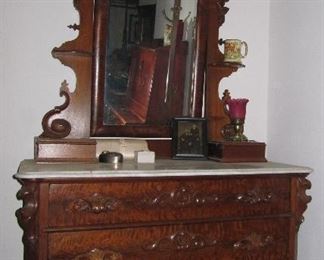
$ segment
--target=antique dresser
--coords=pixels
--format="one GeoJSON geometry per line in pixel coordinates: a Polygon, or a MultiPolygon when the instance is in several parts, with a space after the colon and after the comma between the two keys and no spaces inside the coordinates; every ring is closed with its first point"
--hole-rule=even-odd
{"type": "Polygon", "coordinates": [[[138,164],[131,160],[118,165],[97,163],[36,163],[32,160],[25,160],[21,164],[15,177],[23,186],[16,196],[23,201],[23,207],[16,212],[19,223],[23,229],[24,259],[29,260],[60,259],[89,260],[120,259],[186,259],[206,259],[229,260],[233,259],[278,260],[290,260],[297,259],[297,233],[310,198],[306,193],[311,184],[305,177],[312,171],[308,168],[274,163],[243,163],[225,164],[209,161],[158,160],[153,164],[138,164]]]}
{"type": "MultiPolygon", "coordinates": [[[[22,186],[16,197],[23,201],[23,207],[16,212],[18,221],[23,230],[24,260],[113,260],[124,259],[153,260],[158,259],[191,260],[297,260],[297,233],[310,198],[306,193],[311,184],[306,178],[311,169],[269,162],[249,163],[222,163],[210,161],[171,160],[172,132],[170,124],[172,117],[204,118],[208,124],[208,142],[223,141],[225,130],[233,130],[230,119],[224,108],[224,103],[219,92],[219,86],[222,79],[243,68],[243,64],[224,62],[224,55],[218,46],[222,41],[219,29],[225,20],[225,14],[230,10],[225,5],[229,0],[197,0],[194,12],[184,13],[185,7],[190,1],[175,0],[172,9],[155,12],[163,20],[167,19],[172,25],[170,46],[160,46],[161,39],[153,39],[150,43],[142,41],[135,35],[154,35],[134,30],[147,24],[151,28],[152,9],[157,10],[157,6],[149,7],[140,6],[140,2],[152,2],[132,0],[74,0],[73,4],[79,16],[78,24],[72,24],[67,27],[78,32],[78,37],[53,49],[52,55],[74,72],[76,77],[75,91],[72,91],[67,81],[63,81],[59,92],[65,101],[46,113],[42,121],[43,132],[35,140],[35,159],[22,161],[15,177],[22,186]],[[118,164],[98,163],[98,140],[103,138],[120,140],[122,148],[125,138],[141,139],[158,159],[152,164],[139,164],[130,159],[118,164]],[[121,33],[112,34],[118,23],[123,26],[121,33]],[[121,45],[113,49],[109,49],[117,39],[122,39],[121,45]],[[136,49],[140,60],[130,59],[136,49]],[[129,63],[134,64],[132,69],[123,66],[129,63]],[[121,6],[124,10],[125,16],[119,15],[121,6]],[[172,12],[172,19],[166,15],[166,11],[172,12]],[[187,111],[182,107],[187,103],[187,111]],[[184,31],[187,39],[183,41],[184,31]]],[[[239,149],[239,159],[246,159],[247,150],[239,149]]],[[[117,152],[111,144],[106,146],[106,151],[117,152]]]]}

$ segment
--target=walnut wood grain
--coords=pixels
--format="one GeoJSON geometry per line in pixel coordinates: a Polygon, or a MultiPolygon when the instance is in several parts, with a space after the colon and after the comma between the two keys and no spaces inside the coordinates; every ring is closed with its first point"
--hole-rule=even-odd
{"type": "Polygon", "coordinates": [[[279,219],[239,221],[203,224],[187,224],[176,226],[145,227],[141,228],[88,231],[53,233],[49,234],[49,259],[79,259],[78,257],[97,253],[98,260],[109,259],[113,259],[113,255],[122,259],[218,259],[222,260],[235,259],[256,259],[260,260],[277,259],[287,259],[289,232],[289,218],[277,218],[279,219]],[[107,258],[104,258],[105,252],[107,252],[107,258]]]}
{"type": "Polygon", "coordinates": [[[128,223],[157,222],[166,221],[170,222],[186,220],[197,221],[203,218],[217,219],[236,218],[244,216],[270,216],[276,214],[289,214],[289,191],[290,179],[283,177],[274,177],[262,178],[250,177],[244,179],[240,178],[236,179],[206,179],[198,182],[194,180],[170,181],[149,181],[143,182],[134,180],[130,182],[98,183],[86,184],[81,183],[51,184],[49,190],[49,213],[51,217],[48,224],[54,228],[66,226],[74,226],[88,224],[115,225],[124,225],[128,223]]]}
{"type": "Polygon", "coordinates": [[[275,259],[296,260],[297,233],[310,198],[306,193],[310,186],[305,174],[257,175],[253,176],[202,176],[195,178],[189,177],[157,178],[101,179],[50,179],[22,181],[22,188],[17,197],[23,200],[23,208],[17,211],[18,220],[24,231],[25,260],[60,259],[174,259],[218,259],[222,260],[247,259],[264,260],[275,259]]]}

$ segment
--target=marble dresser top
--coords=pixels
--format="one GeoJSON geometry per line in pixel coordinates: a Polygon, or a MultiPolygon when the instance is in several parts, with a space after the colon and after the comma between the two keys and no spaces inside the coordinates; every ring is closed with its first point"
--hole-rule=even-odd
{"type": "Polygon", "coordinates": [[[132,160],[126,161],[118,165],[103,163],[37,163],[32,160],[23,160],[20,165],[18,171],[15,175],[16,178],[24,179],[65,178],[101,178],[146,177],[165,177],[188,176],[210,176],[233,175],[277,174],[308,174],[313,170],[309,168],[272,162],[260,163],[220,163],[213,161],[174,160],[158,160],[152,164],[138,164],[132,160]]]}

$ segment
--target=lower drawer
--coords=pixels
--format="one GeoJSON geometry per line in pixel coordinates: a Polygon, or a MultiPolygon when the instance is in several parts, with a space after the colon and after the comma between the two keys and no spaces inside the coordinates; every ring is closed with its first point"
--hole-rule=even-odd
{"type": "Polygon", "coordinates": [[[262,260],[285,260],[289,259],[289,229],[289,218],[279,218],[277,219],[253,220],[239,221],[235,222],[213,223],[167,226],[145,227],[105,230],[85,231],[54,233],[49,233],[48,259],[63,260],[71,259],[72,260],[136,259],[140,260],[151,259],[171,259],[178,260],[185,259],[206,260],[210,259],[225,260],[237,259],[262,260]]]}

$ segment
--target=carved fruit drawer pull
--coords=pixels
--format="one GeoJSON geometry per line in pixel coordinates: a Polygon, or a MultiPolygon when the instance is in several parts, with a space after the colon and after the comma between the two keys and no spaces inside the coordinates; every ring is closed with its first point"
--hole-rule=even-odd
{"type": "Polygon", "coordinates": [[[187,232],[183,232],[181,231],[167,237],[162,238],[143,247],[144,250],[161,251],[174,251],[191,250],[200,249],[214,246],[218,242],[207,237],[203,237],[202,235],[192,234],[187,232]]]}
{"type": "Polygon", "coordinates": [[[263,203],[267,203],[271,201],[273,199],[273,195],[271,192],[265,193],[264,193],[254,190],[243,194],[238,194],[236,198],[238,202],[243,202],[251,204],[263,203]]]}
{"type": "Polygon", "coordinates": [[[121,254],[120,253],[109,250],[103,250],[95,248],[89,252],[85,253],[81,255],[76,256],[71,260],[122,260],[123,258],[121,254]]]}
{"type": "Polygon", "coordinates": [[[273,236],[269,235],[262,235],[254,233],[251,234],[245,238],[234,243],[233,246],[235,249],[246,250],[254,250],[259,248],[263,248],[268,246],[272,244],[274,240],[273,236]]]}
{"type": "Polygon", "coordinates": [[[118,209],[119,202],[117,199],[110,197],[104,197],[96,193],[95,193],[88,199],[79,199],[75,200],[71,203],[70,204],[68,208],[75,211],[82,212],[86,212],[98,214],[106,212],[114,211],[117,207],[118,209]]]}

